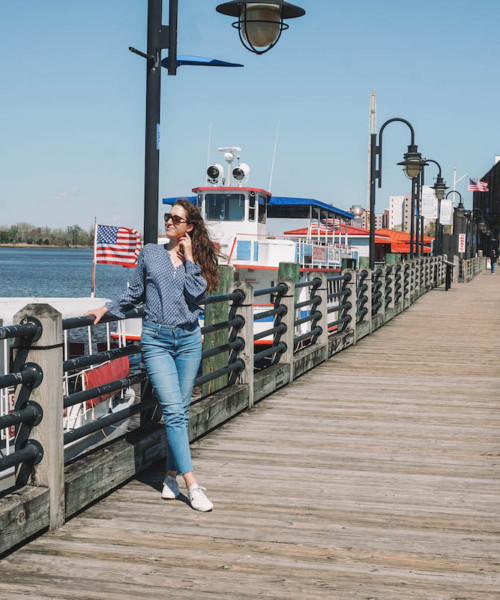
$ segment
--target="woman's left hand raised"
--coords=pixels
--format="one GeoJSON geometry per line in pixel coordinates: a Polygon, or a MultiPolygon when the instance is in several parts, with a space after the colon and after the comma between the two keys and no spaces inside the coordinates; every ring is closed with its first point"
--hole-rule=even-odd
{"type": "Polygon", "coordinates": [[[185,235],[180,238],[178,244],[179,248],[178,255],[182,260],[188,260],[194,263],[193,253],[192,248],[192,241],[190,235],[185,235]]]}

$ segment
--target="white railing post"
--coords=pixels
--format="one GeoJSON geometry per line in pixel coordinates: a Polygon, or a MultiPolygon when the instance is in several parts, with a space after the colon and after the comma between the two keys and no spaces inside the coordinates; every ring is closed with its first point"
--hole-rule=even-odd
{"type": "MultiPolygon", "coordinates": [[[[37,364],[43,372],[43,378],[40,384],[31,391],[28,399],[42,406],[43,417],[40,423],[32,429],[29,437],[41,444],[44,453],[41,462],[33,468],[30,484],[36,487],[45,487],[49,489],[50,505],[50,530],[54,530],[63,525],[65,518],[64,449],[63,428],[63,363],[62,318],[61,313],[48,304],[29,304],[14,315],[14,322],[18,323],[26,318],[33,317],[39,321],[42,327],[42,334],[37,341],[29,343],[22,338],[15,338],[16,356],[14,362],[29,362],[37,364]]],[[[23,408],[17,404],[23,400],[19,397],[24,386],[18,386],[16,390],[16,408],[23,408]]]]}

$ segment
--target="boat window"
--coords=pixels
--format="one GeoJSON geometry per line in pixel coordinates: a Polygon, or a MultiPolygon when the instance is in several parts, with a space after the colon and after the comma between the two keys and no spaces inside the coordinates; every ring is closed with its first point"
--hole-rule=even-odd
{"type": "Polygon", "coordinates": [[[267,209],[266,200],[267,200],[265,196],[259,196],[258,203],[258,219],[259,223],[266,223],[267,209]]]}
{"type": "Polygon", "coordinates": [[[244,221],[245,198],[244,194],[214,193],[209,193],[205,195],[205,203],[206,219],[212,221],[244,221]]]}

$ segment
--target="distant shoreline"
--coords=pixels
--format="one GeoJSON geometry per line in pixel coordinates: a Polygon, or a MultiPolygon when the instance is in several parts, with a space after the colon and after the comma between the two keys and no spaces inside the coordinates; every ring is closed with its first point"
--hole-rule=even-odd
{"type": "Polygon", "coordinates": [[[64,246],[54,245],[46,244],[48,245],[41,244],[13,243],[15,244],[9,243],[0,243],[0,248],[35,248],[39,249],[39,248],[62,249],[92,249],[91,246],[78,245],[64,246]]]}

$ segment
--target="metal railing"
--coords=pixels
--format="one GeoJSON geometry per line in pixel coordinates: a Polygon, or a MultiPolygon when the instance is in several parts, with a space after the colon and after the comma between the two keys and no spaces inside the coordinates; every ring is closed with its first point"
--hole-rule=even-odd
{"type": "Polygon", "coordinates": [[[14,363],[12,372],[0,376],[0,389],[21,386],[15,408],[11,413],[0,416],[0,430],[14,428],[18,430],[14,451],[0,457],[0,472],[23,465],[18,478],[19,485],[26,485],[28,479],[30,468],[39,463],[43,457],[43,448],[37,440],[31,438],[31,430],[40,423],[43,417],[42,407],[37,403],[30,400],[31,391],[40,385],[43,378],[43,372],[38,364],[31,362],[24,362],[23,355],[21,348],[38,340],[42,332],[42,325],[35,317],[27,317],[19,324],[0,328],[0,340],[4,340],[17,338],[20,348],[17,359],[14,363]]]}
{"type": "Polygon", "coordinates": [[[295,313],[300,310],[299,315],[303,312],[308,313],[304,316],[300,316],[294,320],[294,328],[299,328],[300,333],[294,336],[294,345],[296,351],[315,344],[319,336],[324,331],[318,324],[324,314],[318,308],[322,301],[321,297],[316,293],[322,282],[319,277],[314,277],[313,279],[297,283],[296,282],[295,289],[300,290],[304,289],[309,290],[309,298],[305,300],[294,303],[295,313]],[[301,311],[306,307],[310,307],[309,311],[301,311]],[[308,328],[303,327],[304,325],[310,323],[308,328]],[[304,328],[307,331],[303,332],[304,328]]]}
{"type": "Polygon", "coordinates": [[[356,301],[357,313],[357,324],[364,322],[367,315],[369,311],[366,305],[369,301],[367,280],[368,276],[368,271],[365,269],[358,273],[357,278],[357,297],[356,301]]]}
{"type": "Polygon", "coordinates": [[[377,315],[383,305],[383,295],[382,288],[383,284],[382,277],[382,269],[378,268],[373,271],[372,276],[372,316],[377,315]]]}
{"type": "Polygon", "coordinates": [[[327,280],[329,284],[334,283],[341,288],[327,295],[327,300],[329,304],[333,300],[338,303],[327,307],[327,315],[335,313],[336,319],[333,321],[328,321],[328,331],[332,333],[339,333],[345,330],[352,319],[351,315],[347,312],[352,308],[352,304],[349,299],[352,293],[351,289],[347,287],[352,278],[352,274],[350,272],[344,275],[338,275],[328,276],[327,280]]]}
{"type": "Polygon", "coordinates": [[[282,299],[289,290],[289,286],[284,283],[280,283],[273,287],[255,291],[254,298],[263,296],[270,295],[273,300],[273,308],[265,311],[254,314],[254,324],[258,321],[272,317],[273,319],[273,325],[269,328],[254,334],[253,339],[254,343],[272,336],[270,345],[266,348],[254,354],[254,364],[256,369],[261,369],[279,363],[282,356],[287,349],[287,344],[281,340],[282,336],[286,333],[288,328],[283,318],[288,314],[288,308],[282,304],[282,299]]]}

